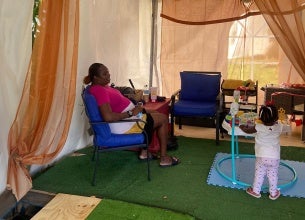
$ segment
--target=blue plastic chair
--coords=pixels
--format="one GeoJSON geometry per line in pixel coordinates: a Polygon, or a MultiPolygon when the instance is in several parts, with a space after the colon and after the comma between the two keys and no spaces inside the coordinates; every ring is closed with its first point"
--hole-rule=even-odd
{"type": "MultiPolygon", "coordinates": [[[[89,90],[90,86],[83,89],[82,96],[83,101],[85,106],[85,111],[90,123],[92,132],[94,136],[93,140],[94,148],[94,152],[91,160],[96,160],[94,168],[93,176],[92,181],[92,185],[96,185],[96,173],[98,168],[99,158],[99,153],[107,152],[112,151],[125,150],[135,148],[139,148],[148,149],[148,141],[147,134],[143,129],[143,133],[123,134],[112,134],[110,128],[109,123],[104,121],[98,107],[96,100],[94,96],[90,94],[89,90]]],[[[150,172],[149,159],[147,159],[147,177],[150,181],[150,172]]],[[[142,121],[139,119],[134,119],[130,120],[125,120],[119,121],[120,123],[133,121],[138,122],[142,121]]],[[[112,123],[117,123],[116,121],[112,123]]]]}
{"type": "Polygon", "coordinates": [[[220,128],[219,121],[220,114],[222,110],[222,104],[220,92],[221,72],[206,72],[188,71],[184,71],[180,72],[181,84],[181,88],[177,91],[171,96],[171,136],[174,137],[174,118],[178,118],[179,129],[183,128],[182,127],[181,118],[187,117],[196,118],[204,118],[212,120],[216,128],[216,144],[219,145],[219,132],[220,128]]]}

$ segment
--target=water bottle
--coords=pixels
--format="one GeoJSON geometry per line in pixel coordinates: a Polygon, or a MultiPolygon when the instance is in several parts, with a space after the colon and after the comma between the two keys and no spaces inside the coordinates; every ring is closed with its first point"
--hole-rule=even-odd
{"type": "Polygon", "coordinates": [[[149,88],[147,84],[145,86],[144,84],[143,93],[143,99],[145,103],[149,102],[149,88]]]}
{"type": "Polygon", "coordinates": [[[240,90],[234,90],[233,94],[234,102],[239,102],[240,98],[240,90]]]}

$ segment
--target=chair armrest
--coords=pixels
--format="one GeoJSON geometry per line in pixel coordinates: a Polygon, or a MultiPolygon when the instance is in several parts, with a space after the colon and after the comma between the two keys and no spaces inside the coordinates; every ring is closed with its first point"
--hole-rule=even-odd
{"type": "Polygon", "coordinates": [[[175,101],[177,95],[178,96],[180,93],[181,89],[179,89],[171,95],[171,101],[175,101]]]}
{"type": "Polygon", "coordinates": [[[180,93],[181,89],[179,89],[171,95],[170,108],[170,114],[174,113],[172,112],[173,108],[174,105],[176,101],[176,97],[178,97],[180,93]]]}
{"type": "Polygon", "coordinates": [[[223,96],[222,92],[220,92],[217,98],[218,104],[218,111],[221,112],[223,111],[223,105],[224,99],[223,101],[223,96]]]}
{"type": "Polygon", "coordinates": [[[181,89],[179,89],[171,95],[171,99],[170,104],[171,108],[173,106],[176,100],[176,97],[178,97],[180,93],[181,89]]]}

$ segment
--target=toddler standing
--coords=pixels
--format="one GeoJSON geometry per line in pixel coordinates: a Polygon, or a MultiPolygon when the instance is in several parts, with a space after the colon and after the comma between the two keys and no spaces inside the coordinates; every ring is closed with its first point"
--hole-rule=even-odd
{"type": "Polygon", "coordinates": [[[254,197],[259,198],[261,197],[260,191],[264,181],[265,176],[267,176],[269,183],[269,198],[272,200],[276,200],[280,196],[280,192],[277,187],[278,179],[278,170],[280,162],[280,137],[281,133],[289,131],[289,126],[279,123],[278,122],[278,112],[276,108],[273,104],[269,104],[261,107],[259,111],[259,118],[262,123],[257,123],[252,127],[248,127],[245,125],[238,126],[246,133],[256,133],[255,140],[255,154],[256,158],[255,165],[255,174],[253,183],[252,187],[249,187],[246,191],[248,194],[254,197]]]}

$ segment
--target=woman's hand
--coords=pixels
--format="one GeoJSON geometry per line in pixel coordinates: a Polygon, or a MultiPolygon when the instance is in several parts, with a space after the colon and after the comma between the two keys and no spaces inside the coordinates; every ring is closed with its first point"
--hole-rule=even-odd
{"type": "Polygon", "coordinates": [[[138,115],[139,113],[143,111],[143,107],[141,106],[136,106],[132,111],[134,116],[138,115]]]}

